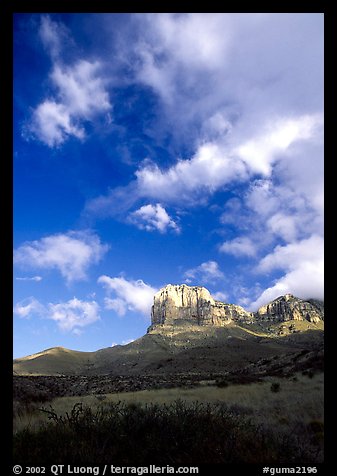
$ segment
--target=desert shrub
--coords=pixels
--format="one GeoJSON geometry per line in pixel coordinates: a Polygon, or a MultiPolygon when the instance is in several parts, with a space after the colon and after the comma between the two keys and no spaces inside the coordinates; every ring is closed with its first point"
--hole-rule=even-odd
{"type": "Polygon", "coordinates": [[[304,370],[302,373],[302,375],[306,376],[310,378],[313,378],[314,374],[314,371],[311,369],[307,370],[304,370]]]}
{"type": "MultiPolygon", "coordinates": [[[[136,404],[127,405],[121,402],[106,404],[95,411],[77,403],[69,414],[59,415],[50,407],[43,410],[49,416],[49,423],[34,432],[28,429],[14,435],[14,464],[36,465],[59,464],[110,464],[112,460],[117,465],[169,464],[196,465],[204,463],[287,463],[297,459],[299,452],[292,435],[278,435],[262,426],[254,425],[247,415],[243,415],[222,404],[202,404],[197,402],[191,404],[178,400],[169,405],[152,405],[143,406],[136,404]]],[[[301,452],[300,463],[311,462],[313,451],[308,447],[307,461],[301,452]]],[[[307,444],[300,451],[307,450],[307,444]]]]}
{"type": "Polygon", "coordinates": [[[322,421],[318,420],[313,420],[309,422],[308,426],[311,432],[312,431],[314,433],[323,433],[324,431],[324,424],[322,421]]]}
{"type": "Polygon", "coordinates": [[[275,382],[271,384],[270,390],[275,393],[276,393],[280,391],[280,383],[275,382]]]}

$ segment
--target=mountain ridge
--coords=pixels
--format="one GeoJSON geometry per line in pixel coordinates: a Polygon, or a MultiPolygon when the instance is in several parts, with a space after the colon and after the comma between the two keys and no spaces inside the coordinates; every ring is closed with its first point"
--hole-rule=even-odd
{"type": "Polygon", "coordinates": [[[269,321],[308,320],[312,322],[318,322],[324,319],[324,303],[317,300],[305,300],[298,298],[291,294],[285,294],[262,306],[255,312],[246,311],[242,306],[222,302],[214,299],[206,288],[201,286],[174,285],[168,284],[157,292],[154,297],[154,303],[151,310],[151,324],[150,329],[159,325],[179,325],[188,323],[200,325],[209,325],[222,326],[234,321],[239,321],[250,323],[260,320],[269,321]]]}
{"type": "Polygon", "coordinates": [[[185,285],[167,285],[155,294],[151,314],[151,323],[145,335],[128,344],[105,348],[90,352],[84,352],[58,347],[51,348],[13,361],[13,371],[15,375],[114,375],[161,374],[165,373],[221,371],[239,368],[258,359],[289,353],[317,346],[322,347],[324,323],[324,303],[316,300],[303,300],[289,294],[279,297],[262,307],[255,313],[248,312],[240,306],[224,303],[214,300],[207,289],[199,286],[189,286],[185,285]]]}

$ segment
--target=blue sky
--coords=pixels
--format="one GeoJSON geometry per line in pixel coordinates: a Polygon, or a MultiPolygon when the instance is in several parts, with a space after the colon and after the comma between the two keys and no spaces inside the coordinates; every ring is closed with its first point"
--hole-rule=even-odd
{"type": "Polygon", "coordinates": [[[288,291],[302,298],[323,298],[323,13],[225,14],[57,14],[14,14],[14,357],[19,357],[58,345],[87,352],[127,342],[144,334],[150,322],[150,310],[154,293],[165,284],[183,283],[206,286],[215,298],[253,310],[288,291]]]}

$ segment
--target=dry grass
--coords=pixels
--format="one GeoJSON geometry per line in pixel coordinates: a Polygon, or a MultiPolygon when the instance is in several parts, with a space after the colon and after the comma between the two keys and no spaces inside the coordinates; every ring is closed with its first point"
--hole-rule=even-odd
{"type": "MultiPolygon", "coordinates": [[[[215,403],[222,402],[242,413],[249,413],[257,423],[267,426],[281,425],[282,427],[295,425],[299,423],[307,425],[312,421],[324,421],[323,388],[324,374],[320,373],[310,378],[301,374],[297,374],[296,378],[283,379],[274,377],[267,378],[262,382],[243,385],[232,385],[222,388],[212,385],[208,386],[204,381],[200,386],[193,388],[178,388],[151,390],[146,390],[135,392],[125,392],[102,395],[93,395],[78,397],[64,397],[55,399],[50,403],[58,414],[64,414],[71,411],[75,403],[80,402],[85,406],[93,409],[104,406],[114,402],[149,404],[149,403],[168,404],[180,399],[190,403],[197,401],[205,403],[215,403]],[[280,383],[280,391],[276,393],[270,390],[273,383],[280,383]]],[[[16,417],[14,421],[14,433],[28,426],[33,429],[38,427],[46,420],[46,416],[36,410],[32,413],[25,413],[16,417]]]]}

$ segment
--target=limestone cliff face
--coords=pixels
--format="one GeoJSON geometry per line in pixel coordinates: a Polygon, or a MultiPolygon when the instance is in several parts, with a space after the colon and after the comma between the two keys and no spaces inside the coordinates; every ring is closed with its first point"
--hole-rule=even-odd
{"type": "Polygon", "coordinates": [[[182,285],[168,285],[160,290],[154,295],[154,304],[152,308],[151,318],[152,326],[159,325],[177,325],[181,324],[210,325],[223,326],[234,319],[252,319],[252,313],[249,313],[239,306],[224,303],[214,300],[207,289],[203,287],[195,286],[191,287],[184,284],[182,285]]]}
{"type": "Polygon", "coordinates": [[[249,312],[237,305],[229,304],[214,300],[207,289],[199,286],[175,285],[170,284],[159,290],[155,295],[151,315],[151,328],[158,326],[201,325],[224,326],[234,321],[250,323],[260,321],[273,321],[306,320],[315,323],[324,319],[324,306],[322,302],[313,300],[305,301],[288,294],[280,297],[262,307],[255,313],[249,312]]]}
{"type": "Polygon", "coordinates": [[[314,323],[324,319],[324,306],[322,302],[314,300],[305,301],[295,297],[291,294],[286,294],[286,295],[279,297],[266,305],[261,307],[256,314],[256,317],[263,320],[276,320],[280,321],[299,320],[307,320],[314,323]]]}

